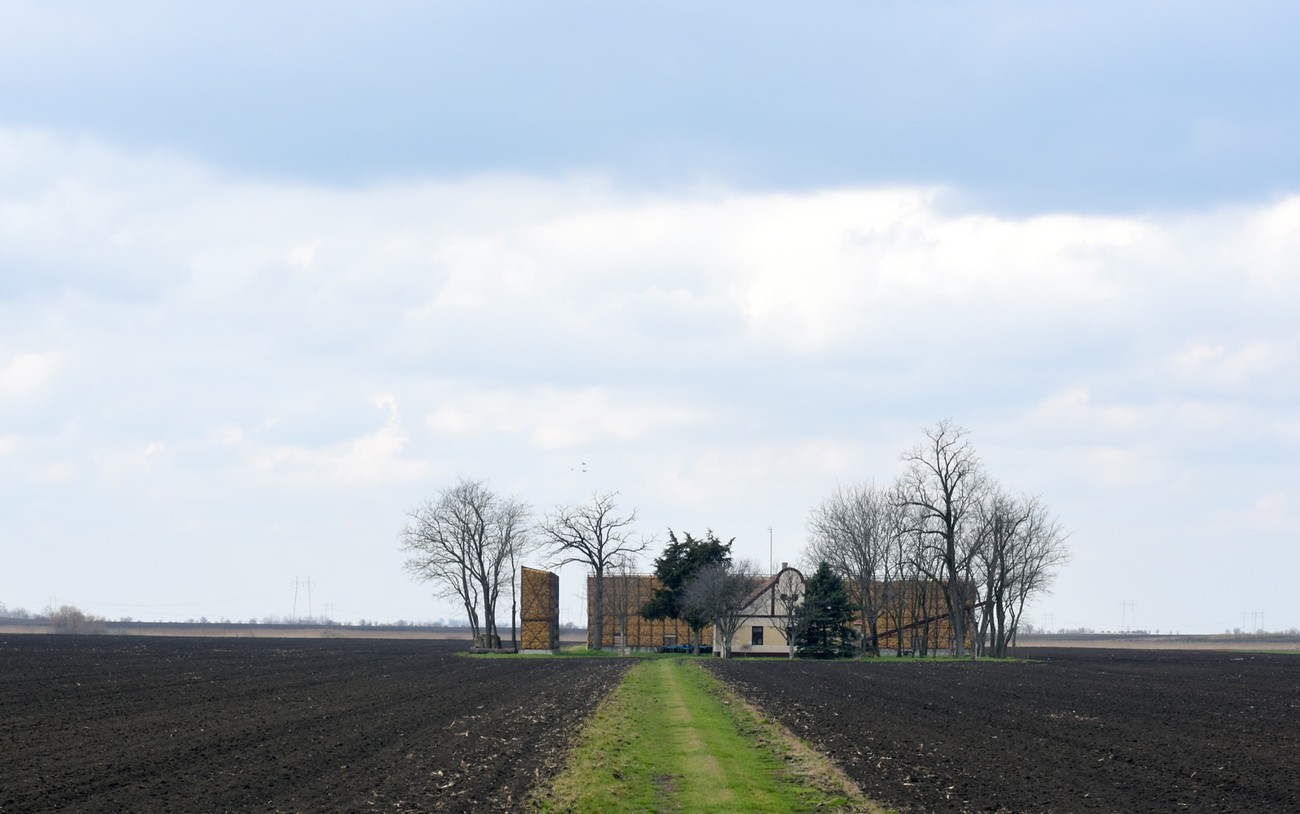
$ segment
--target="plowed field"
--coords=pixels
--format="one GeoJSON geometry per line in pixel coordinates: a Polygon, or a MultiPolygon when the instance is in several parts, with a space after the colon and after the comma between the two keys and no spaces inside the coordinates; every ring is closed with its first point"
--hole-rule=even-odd
{"type": "Polygon", "coordinates": [[[907,812],[1249,812],[1300,812],[1300,656],[1229,653],[1031,650],[1038,663],[906,663],[710,662],[708,666],[738,691],[835,759],[873,798],[907,812]]]}
{"type": "Polygon", "coordinates": [[[159,639],[33,636],[0,637],[0,812],[234,812],[515,811],[530,785],[556,768],[583,719],[621,677],[625,665],[615,660],[472,659],[455,655],[466,643],[426,641],[159,639]]]}

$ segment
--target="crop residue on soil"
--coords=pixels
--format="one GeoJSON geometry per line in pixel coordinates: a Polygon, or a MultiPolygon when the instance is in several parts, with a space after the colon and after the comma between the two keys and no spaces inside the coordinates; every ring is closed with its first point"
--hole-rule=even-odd
{"type": "Polygon", "coordinates": [[[1300,656],[1217,653],[1034,650],[1038,663],[839,663],[714,661],[708,666],[736,690],[837,761],[871,797],[909,812],[1169,812],[1173,811],[1300,812],[1300,656]]]}
{"type": "Polygon", "coordinates": [[[583,719],[620,679],[626,664],[615,660],[474,659],[458,656],[464,642],[15,636],[0,639],[0,744],[0,812],[427,811],[515,811],[535,780],[558,766],[583,719]]]}

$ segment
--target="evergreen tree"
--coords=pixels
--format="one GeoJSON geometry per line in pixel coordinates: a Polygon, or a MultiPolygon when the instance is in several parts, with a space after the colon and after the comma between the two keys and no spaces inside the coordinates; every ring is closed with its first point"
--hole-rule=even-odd
{"type": "Polygon", "coordinates": [[[709,620],[683,606],[681,600],[686,586],[705,566],[729,563],[731,558],[730,550],[735,538],[723,544],[709,529],[704,539],[695,539],[688,531],[680,541],[669,528],[669,541],[663,553],[655,562],[655,574],[660,584],[650,601],[642,609],[642,615],[648,619],[681,619],[693,630],[697,643],[700,632],[709,620]]]}
{"type": "Polygon", "coordinates": [[[804,602],[797,609],[795,619],[795,633],[796,655],[806,658],[831,658],[852,656],[856,633],[849,625],[855,610],[843,581],[823,560],[813,575],[806,581],[804,602]]]}

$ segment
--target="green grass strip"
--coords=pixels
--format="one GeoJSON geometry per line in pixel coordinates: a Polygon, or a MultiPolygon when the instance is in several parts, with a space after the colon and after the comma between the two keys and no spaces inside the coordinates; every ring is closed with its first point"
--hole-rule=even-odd
{"type": "Polygon", "coordinates": [[[706,671],[684,659],[657,659],[637,663],[592,718],[566,768],[550,787],[534,796],[533,803],[540,811],[615,814],[622,812],[686,812],[690,814],[837,811],[877,811],[825,760],[734,696],[706,671]]]}

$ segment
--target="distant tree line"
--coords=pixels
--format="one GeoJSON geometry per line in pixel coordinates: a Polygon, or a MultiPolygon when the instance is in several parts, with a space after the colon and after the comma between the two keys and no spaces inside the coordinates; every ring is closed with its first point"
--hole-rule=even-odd
{"type": "MultiPolygon", "coordinates": [[[[414,620],[398,619],[394,621],[369,620],[364,618],[354,621],[339,621],[326,616],[280,616],[272,615],[232,620],[228,618],[189,617],[182,621],[150,622],[127,616],[110,619],[85,612],[73,605],[51,606],[34,613],[22,607],[10,607],[0,601],[0,621],[19,622],[48,626],[55,632],[94,633],[106,631],[107,627],[118,625],[182,625],[253,626],[414,628],[429,629],[447,628],[462,630],[470,628],[467,620],[414,620]]],[[[561,626],[567,630],[575,627],[571,621],[561,626]]]]}
{"type": "Polygon", "coordinates": [[[105,632],[105,619],[86,613],[74,606],[65,604],[57,608],[47,607],[42,613],[34,614],[22,608],[9,608],[0,602],[0,619],[6,620],[27,622],[47,625],[51,632],[63,634],[92,634],[105,632]]]}

